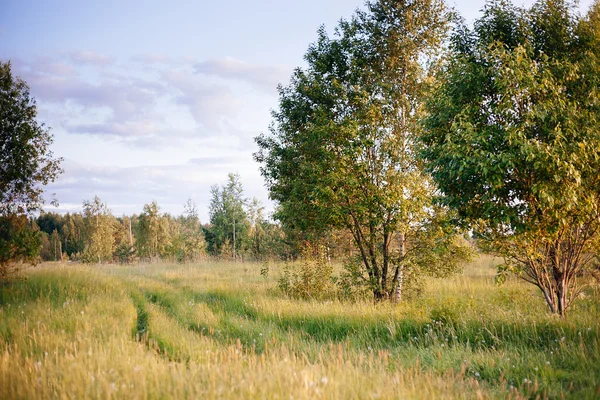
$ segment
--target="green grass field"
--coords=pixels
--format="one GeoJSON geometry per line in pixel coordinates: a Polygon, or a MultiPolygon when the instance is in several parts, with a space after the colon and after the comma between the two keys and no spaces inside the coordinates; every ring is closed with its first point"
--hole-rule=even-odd
{"type": "Polygon", "coordinates": [[[600,290],[590,288],[564,321],[549,315],[536,289],[513,279],[500,288],[493,285],[493,260],[484,257],[466,268],[464,274],[445,280],[429,280],[423,297],[400,305],[329,301],[301,301],[287,298],[276,290],[279,265],[271,265],[268,279],[260,275],[261,264],[206,263],[195,265],[160,264],[125,266],[44,265],[24,271],[23,278],[0,288],[0,398],[13,399],[55,398],[278,398],[282,399],[469,398],[600,398],[600,290]]]}

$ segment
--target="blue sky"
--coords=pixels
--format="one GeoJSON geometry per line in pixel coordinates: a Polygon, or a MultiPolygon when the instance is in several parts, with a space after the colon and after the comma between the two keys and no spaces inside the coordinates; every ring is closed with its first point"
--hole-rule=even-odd
{"type": "MultiPolygon", "coordinates": [[[[257,197],[270,208],[267,193],[252,154],[257,149],[252,138],[268,129],[271,109],[277,106],[276,84],[287,82],[294,67],[303,65],[303,56],[309,44],[315,40],[318,27],[323,24],[331,31],[342,17],[350,17],[355,9],[363,5],[363,0],[247,1],[151,1],[147,0],[65,1],[2,0],[0,15],[0,60],[12,60],[13,72],[27,81],[38,104],[39,120],[50,126],[55,137],[53,149],[56,156],[64,157],[64,173],[46,192],[55,194],[60,203],[59,212],[80,211],[82,201],[97,195],[109,205],[115,215],[139,213],[144,204],[156,200],[163,211],[179,214],[189,196],[197,203],[202,221],[206,223],[210,185],[224,183],[228,172],[240,173],[246,197],[257,197]]],[[[469,22],[478,15],[484,0],[451,3],[469,22]]],[[[586,10],[592,0],[583,0],[580,9],[586,10]]]]}

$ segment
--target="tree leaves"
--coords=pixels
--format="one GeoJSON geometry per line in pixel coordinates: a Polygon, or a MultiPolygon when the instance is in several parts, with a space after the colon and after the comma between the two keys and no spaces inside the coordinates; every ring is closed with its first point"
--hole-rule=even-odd
{"type": "Polygon", "coordinates": [[[455,32],[451,56],[439,76],[440,82],[427,104],[429,114],[424,123],[422,156],[435,181],[445,196],[443,201],[458,212],[465,226],[480,229],[483,236],[492,242],[490,248],[525,268],[525,277],[542,289],[552,310],[562,314],[571,303],[569,290],[578,291],[573,278],[582,266],[580,257],[572,255],[595,251],[589,246],[599,231],[600,187],[600,110],[598,103],[600,76],[599,51],[600,25],[597,18],[599,3],[595,3],[586,18],[579,18],[568,4],[561,0],[541,0],[528,10],[516,8],[503,1],[494,1],[487,4],[482,18],[476,21],[473,32],[463,27],[455,32]]]}

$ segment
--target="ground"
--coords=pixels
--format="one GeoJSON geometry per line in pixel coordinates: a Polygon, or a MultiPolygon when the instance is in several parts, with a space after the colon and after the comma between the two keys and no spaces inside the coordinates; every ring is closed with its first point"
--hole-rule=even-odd
{"type": "Polygon", "coordinates": [[[263,264],[202,262],[197,264],[106,265],[46,264],[26,270],[21,278],[0,287],[0,398],[22,399],[45,398],[279,398],[283,399],[456,398],[600,398],[600,287],[588,289],[565,320],[549,315],[536,288],[514,279],[499,288],[493,284],[494,260],[483,256],[457,276],[444,280],[429,279],[422,297],[398,305],[334,300],[295,300],[282,295],[276,284],[282,265],[272,264],[266,277],[263,264]]]}

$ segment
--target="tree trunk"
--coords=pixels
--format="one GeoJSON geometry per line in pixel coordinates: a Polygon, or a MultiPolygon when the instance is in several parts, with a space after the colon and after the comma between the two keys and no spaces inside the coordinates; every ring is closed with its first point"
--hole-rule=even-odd
{"type": "Polygon", "coordinates": [[[233,221],[233,256],[234,262],[236,259],[236,235],[235,218],[233,221]]]}
{"type": "Polygon", "coordinates": [[[401,264],[398,268],[399,268],[398,275],[397,273],[396,289],[394,295],[394,302],[399,303],[402,299],[403,278],[403,268],[401,264]]]}
{"type": "Polygon", "coordinates": [[[133,246],[132,226],[131,222],[131,218],[128,218],[129,224],[129,240],[130,246],[133,246]]]}
{"type": "Polygon", "coordinates": [[[402,300],[403,280],[403,276],[404,258],[406,254],[406,239],[405,234],[400,234],[401,248],[401,256],[402,260],[399,266],[398,265],[398,270],[396,276],[396,284],[394,296],[394,302],[398,303],[402,300]]]}

